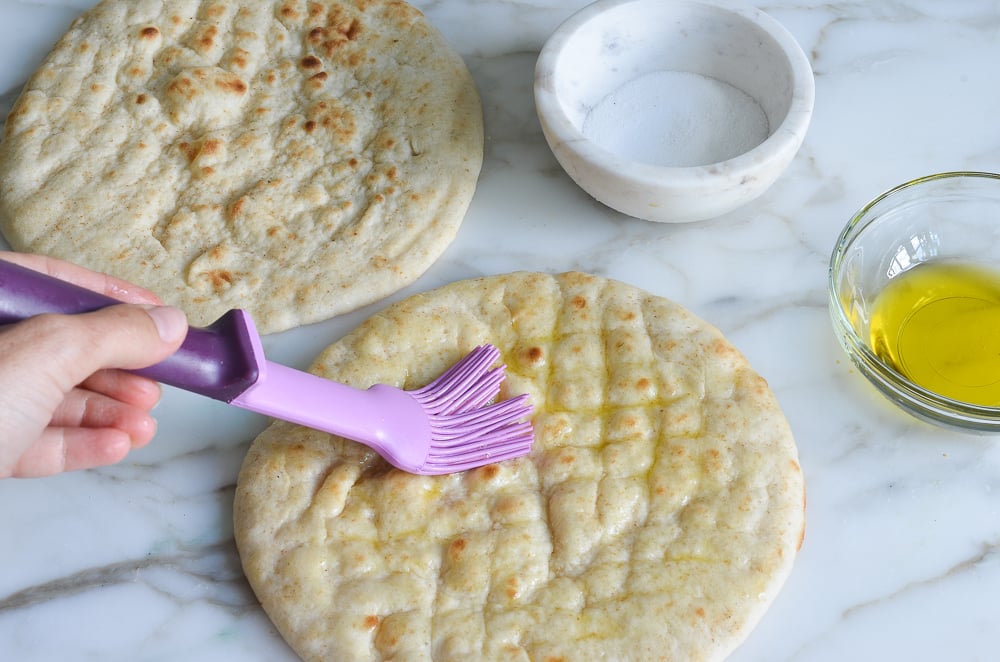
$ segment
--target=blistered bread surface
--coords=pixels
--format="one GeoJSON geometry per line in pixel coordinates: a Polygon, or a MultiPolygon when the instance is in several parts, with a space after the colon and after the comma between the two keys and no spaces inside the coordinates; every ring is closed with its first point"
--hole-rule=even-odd
{"type": "Polygon", "coordinates": [[[419,11],[406,3],[389,0],[105,0],[78,18],[29,80],[7,119],[0,149],[0,229],[14,248],[62,257],[143,285],[187,311],[194,324],[207,324],[232,307],[249,309],[263,332],[276,331],[348,311],[398,290],[419,276],[452,241],[473,194],[482,161],[483,133],[479,95],[464,63],[419,11]]]}
{"type": "Polygon", "coordinates": [[[427,383],[479,343],[490,342],[500,347],[508,373],[502,397],[528,392],[534,404],[535,443],[528,457],[437,478],[396,471],[363,446],[285,423],[273,423],[252,445],[240,475],[235,502],[235,531],[244,569],[265,610],[294,649],[306,660],[514,660],[588,662],[595,660],[718,660],[740,643],[767,608],[789,572],[804,531],[803,481],[791,432],[768,385],[718,331],[676,304],[619,282],[578,273],[557,275],[518,273],[459,282],[401,302],[376,315],[323,353],[311,368],[316,374],[362,387],[381,382],[411,389],[427,383]]]}

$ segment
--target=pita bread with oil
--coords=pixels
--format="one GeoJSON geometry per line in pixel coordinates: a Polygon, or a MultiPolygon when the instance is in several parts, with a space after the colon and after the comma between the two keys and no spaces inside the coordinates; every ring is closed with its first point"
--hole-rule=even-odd
{"type": "Polygon", "coordinates": [[[245,572],[266,612],[295,651],[305,660],[538,660],[588,661],[721,660],[740,644],[764,613],[789,574],[804,531],[804,487],[792,432],[767,384],[720,332],[675,303],[617,281],[584,274],[515,273],[458,282],[402,301],[380,312],[321,354],[311,368],[317,374],[361,387],[383,382],[410,390],[429,382],[476,345],[489,342],[499,347],[508,372],[501,398],[529,392],[534,404],[535,443],[529,456],[457,474],[430,477],[402,473],[359,444],[276,421],[253,442],[239,476],[234,509],[235,534],[245,572]]]}
{"type": "Polygon", "coordinates": [[[483,156],[482,112],[477,90],[465,64],[421,13],[405,2],[384,0],[165,0],[158,2],[105,0],[78,18],[29,80],[8,116],[0,149],[0,228],[13,249],[57,256],[141,284],[186,311],[194,324],[208,324],[230,308],[249,309],[262,333],[278,331],[349,311],[395,292],[421,275],[453,240],[473,195],[483,156]]]}

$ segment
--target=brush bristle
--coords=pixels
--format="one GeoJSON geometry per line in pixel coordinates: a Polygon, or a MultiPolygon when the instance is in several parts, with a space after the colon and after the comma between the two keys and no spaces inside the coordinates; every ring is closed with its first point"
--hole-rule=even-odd
{"type": "Polygon", "coordinates": [[[529,452],[534,439],[532,425],[527,419],[533,411],[526,394],[490,405],[498,395],[506,366],[491,367],[500,357],[499,349],[491,345],[483,345],[476,348],[429,385],[410,393],[426,410],[431,426],[431,445],[421,473],[450,473],[522,456],[529,452]]]}
{"type": "Polygon", "coordinates": [[[493,345],[486,344],[476,348],[456,363],[438,378],[423,388],[410,392],[413,397],[418,400],[429,414],[446,414],[476,409],[492,401],[499,394],[500,385],[504,378],[505,366],[491,367],[501,354],[493,345]]]}

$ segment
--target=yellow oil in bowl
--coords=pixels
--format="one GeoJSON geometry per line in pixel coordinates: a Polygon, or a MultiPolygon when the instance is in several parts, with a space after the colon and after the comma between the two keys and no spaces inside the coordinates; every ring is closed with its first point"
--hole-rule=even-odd
{"type": "Polygon", "coordinates": [[[993,407],[1000,406],[1000,273],[977,265],[951,262],[928,262],[908,270],[891,279],[888,284],[874,299],[870,321],[871,347],[879,357],[911,381],[942,396],[962,402],[993,407]]]}

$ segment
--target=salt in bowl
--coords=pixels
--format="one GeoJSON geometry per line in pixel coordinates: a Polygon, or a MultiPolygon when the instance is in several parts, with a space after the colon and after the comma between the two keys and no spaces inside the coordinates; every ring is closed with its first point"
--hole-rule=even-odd
{"type": "Polygon", "coordinates": [[[631,216],[661,222],[698,221],[722,215],[762,195],[787,168],[804,140],[813,110],[814,82],[810,64],[793,36],[777,21],[751,6],[675,0],[599,0],[571,16],[549,37],[536,63],[534,89],[536,106],[544,135],[558,162],[578,185],[603,204],[631,216]]]}

